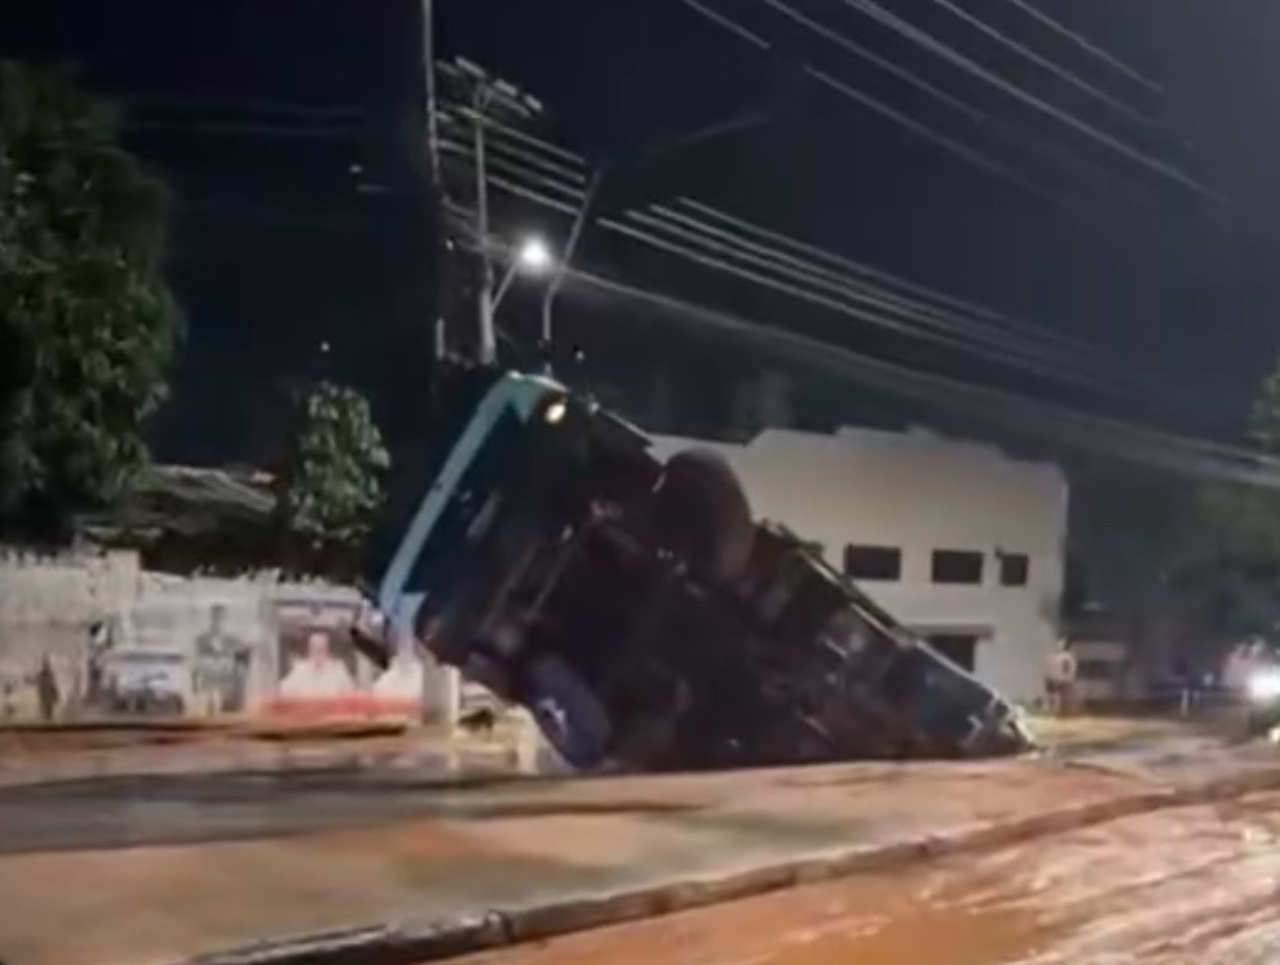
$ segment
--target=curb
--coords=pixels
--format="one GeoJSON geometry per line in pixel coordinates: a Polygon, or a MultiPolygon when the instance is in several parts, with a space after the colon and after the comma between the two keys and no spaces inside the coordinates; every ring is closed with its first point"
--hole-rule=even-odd
{"type": "MultiPolygon", "coordinates": [[[[514,752],[511,748],[501,745],[460,745],[421,749],[383,749],[362,747],[358,738],[331,748],[309,746],[303,741],[259,741],[242,749],[212,749],[206,759],[178,759],[159,766],[151,764],[140,766],[130,761],[97,760],[88,765],[38,771],[0,766],[0,792],[12,789],[57,785],[104,778],[161,779],[195,775],[214,776],[248,773],[291,775],[338,772],[412,772],[422,768],[424,760],[444,758],[485,758],[485,764],[480,772],[486,776],[496,773],[516,777],[531,776],[513,767],[501,767],[491,771],[492,759],[508,760],[514,752]]],[[[441,782],[452,783],[464,778],[469,769],[460,766],[459,776],[441,782]]]]}
{"type": "Polygon", "coordinates": [[[195,956],[174,965],[415,965],[693,909],[873,871],[893,870],[926,859],[986,851],[1145,813],[1236,798],[1249,794],[1280,789],[1280,766],[1184,787],[1167,787],[981,825],[946,836],[934,836],[882,846],[841,848],[828,853],[710,877],[691,877],[607,894],[571,897],[550,903],[470,914],[418,926],[380,925],[288,940],[264,942],[233,951],[195,956]]]}

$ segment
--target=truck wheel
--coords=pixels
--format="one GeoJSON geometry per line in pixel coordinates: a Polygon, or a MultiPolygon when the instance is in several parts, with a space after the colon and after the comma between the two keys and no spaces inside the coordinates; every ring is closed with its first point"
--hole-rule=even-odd
{"type": "Polygon", "coordinates": [[[660,545],[685,557],[696,574],[711,583],[727,583],[740,576],[749,562],[755,538],[755,526],[747,498],[735,474],[722,455],[706,449],[689,449],[669,458],[655,494],[657,532],[660,545]]]}
{"type": "Polygon", "coordinates": [[[544,656],[533,660],[526,669],[527,692],[524,701],[543,735],[565,761],[576,769],[594,768],[604,763],[611,735],[611,727],[608,715],[595,696],[578,675],[560,657],[544,656]]]}

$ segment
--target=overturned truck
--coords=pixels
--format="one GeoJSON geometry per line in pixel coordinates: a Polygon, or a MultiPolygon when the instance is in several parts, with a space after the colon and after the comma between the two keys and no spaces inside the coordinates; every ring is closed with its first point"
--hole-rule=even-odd
{"type": "Polygon", "coordinates": [[[361,635],[361,647],[378,662],[389,660],[396,639],[410,633],[434,654],[507,701],[526,706],[553,747],[573,767],[654,770],[764,766],[862,758],[955,757],[1017,753],[1030,745],[1011,704],[917,639],[796,537],[778,525],[754,521],[739,482],[717,453],[693,449],[659,462],[643,432],[546,376],[475,369],[452,401],[453,424],[441,456],[399,480],[372,555],[365,586],[386,630],[361,635]]]}

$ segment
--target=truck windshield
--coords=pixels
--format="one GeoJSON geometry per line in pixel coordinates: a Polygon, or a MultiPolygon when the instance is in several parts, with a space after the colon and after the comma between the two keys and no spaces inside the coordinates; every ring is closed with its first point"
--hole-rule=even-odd
{"type": "Polygon", "coordinates": [[[464,553],[468,527],[487,502],[512,481],[512,476],[504,470],[519,451],[526,426],[514,411],[508,410],[492,425],[483,429],[483,437],[468,463],[464,474],[450,493],[441,513],[412,565],[404,591],[429,594],[443,592],[451,574],[458,570],[464,553]]]}
{"type": "Polygon", "coordinates": [[[413,517],[456,443],[472,420],[479,403],[499,378],[499,373],[492,370],[472,369],[438,373],[438,391],[423,402],[431,407],[424,431],[394,447],[392,454],[392,468],[383,507],[375,527],[368,540],[364,559],[363,574],[366,589],[374,591],[398,549],[413,517]]]}
{"type": "Polygon", "coordinates": [[[407,491],[395,493],[396,505],[388,514],[387,527],[395,526],[391,539],[384,539],[367,590],[376,587],[378,605],[388,614],[408,595],[437,595],[446,591],[450,579],[465,561],[465,538],[471,521],[503,486],[518,482],[518,475],[508,471],[511,461],[521,452],[529,415],[548,389],[536,380],[511,374],[482,386],[486,391],[458,397],[456,405],[461,416],[442,439],[437,440],[443,451],[397,483],[407,491]]]}

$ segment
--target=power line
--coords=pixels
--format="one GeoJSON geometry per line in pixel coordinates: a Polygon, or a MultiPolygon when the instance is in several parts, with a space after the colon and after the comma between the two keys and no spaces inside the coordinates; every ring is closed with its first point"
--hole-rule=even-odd
{"type": "Polygon", "coordinates": [[[807,65],[803,68],[806,74],[842,96],[853,101],[878,114],[891,120],[915,134],[991,174],[996,176],[1052,203],[1057,201],[1053,194],[1039,184],[1024,177],[1014,169],[914,119],[856,88],[835,78],[828,73],[807,65]]]}
{"type": "MultiPolygon", "coordinates": [[[[671,295],[571,268],[566,275],[573,281],[662,307],[773,350],[777,354],[843,379],[876,388],[896,397],[957,405],[996,423],[1041,435],[1048,429],[1050,435],[1079,447],[1206,478],[1223,479],[1280,489],[1280,459],[1241,447],[1175,434],[1120,420],[1110,419],[1032,400],[1024,396],[970,383],[875,358],[839,345],[773,327],[671,295]]],[[[467,210],[451,204],[454,213],[465,216],[467,210]]],[[[501,248],[501,243],[489,239],[488,243],[501,248]]]]}
{"type": "Polygon", "coordinates": [[[1030,107],[1061,122],[1081,134],[1147,168],[1206,197],[1219,202],[1226,201],[1223,197],[1172,166],[1104,132],[1069,113],[1026,91],[899,17],[872,0],[839,0],[843,4],[864,14],[972,75],[984,80],[1030,107]]]}
{"type": "MultiPolygon", "coordinates": [[[[567,185],[543,173],[533,172],[520,167],[517,161],[498,156],[487,156],[486,167],[502,171],[511,176],[521,178],[538,186],[558,193],[575,200],[581,199],[583,188],[573,185],[567,185]]],[[[439,142],[442,151],[475,162],[469,145],[444,137],[439,142]]]]}
{"type": "MultiPolygon", "coordinates": [[[[953,308],[974,313],[987,320],[1019,329],[1026,325],[983,307],[933,290],[832,252],[734,217],[716,209],[686,198],[680,200],[702,214],[789,249],[817,258],[840,268],[910,292],[918,296],[936,300],[953,308]]],[[[528,146],[528,150],[516,148],[495,136],[490,143],[529,163],[546,169],[565,172],[573,170],[572,181],[585,182],[585,174],[579,172],[579,166],[585,171],[585,162],[581,161],[571,169],[545,160],[537,151],[556,156],[576,156],[543,139],[525,132],[518,132],[520,144],[528,146]]],[[[1038,336],[1077,350],[1090,348],[1077,340],[1042,330],[1038,336]]],[[[512,134],[513,130],[503,125],[498,129],[505,134],[512,134]]],[[[1044,193],[1052,202],[1060,204],[1060,199],[1044,193]]],[[[450,114],[449,121],[458,124],[462,122],[450,114]]]]}
{"type": "Polygon", "coordinates": [[[1136,110],[1129,105],[1018,42],[962,8],[951,0],[930,0],[936,5],[946,10],[1004,47],[1017,53],[1025,59],[1039,66],[1077,89],[1085,92],[1135,121],[1153,127],[1156,121],[1136,110]]]}
{"type": "Polygon", "coordinates": [[[975,356],[985,357],[1009,366],[1052,377],[1059,381],[1086,384],[1096,389],[1100,387],[1099,380],[1093,376],[1071,372],[1064,362],[1012,356],[1008,350],[1000,351],[903,323],[882,312],[875,312],[794,283],[764,276],[719,257],[702,253],[614,219],[604,218],[597,222],[606,229],[704,266],[779,292],[848,317],[922,340],[936,342],[975,356]]]}
{"type": "Polygon", "coordinates": [[[110,98],[123,104],[130,113],[180,111],[187,114],[195,112],[233,113],[242,114],[246,112],[293,116],[298,118],[335,120],[339,118],[362,120],[370,113],[368,107],[356,105],[333,105],[323,106],[284,102],[253,100],[225,100],[123,90],[109,94],[110,98]]]}
{"type": "MultiPolygon", "coordinates": [[[[680,203],[718,219],[776,242],[780,240],[793,251],[798,250],[817,256],[827,263],[853,268],[853,274],[865,273],[864,277],[876,277],[888,281],[888,285],[877,285],[824,269],[810,262],[791,266],[800,270],[825,276],[866,295],[885,302],[881,307],[891,312],[895,309],[908,308],[908,315],[919,313],[925,316],[914,320],[928,324],[943,321],[948,325],[973,326],[974,320],[958,312],[951,312],[935,305],[903,303],[902,290],[913,290],[946,303],[950,301],[1008,328],[1008,344],[1015,346],[1013,352],[1026,356],[1029,344],[1032,354],[1039,353],[1039,358],[1053,358],[1057,368],[1046,373],[1060,380],[1064,373],[1057,370],[1070,366],[1076,369],[1066,381],[1082,382],[1080,366],[1067,360],[1078,357],[1097,386],[1110,389],[1128,385],[1156,395],[1168,391],[1165,383],[1138,379],[1103,360],[1091,361],[1092,347],[1082,342],[1042,330],[1027,330],[1025,325],[982,307],[956,299],[858,263],[826,250],[752,224],[686,198],[681,198],[680,203]],[[1108,371],[1115,372],[1110,385],[1102,374],[1108,371]],[[1067,354],[1053,355],[1054,351],[1067,354]]],[[[506,178],[490,178],[494,186],[503,192],[537,204],[542,204],[566,215],[577,216],[580,210],[582,190],[563,184],[561,193],[570,200],[549,197],[545,192],[506,178]]],[[[1021,359],[1013,360],[994,355],[990,352],[978,352],[966,344],[965,349],[972,354],[981,354],[1026,368],[1021,359]]],[[[705,233],[714,234],[721,229],[696,219],[691,226],[705,233]]],[[[769,258],[784,261],[789,255],[775,248],[769,250],[769,258]]],[[[750,246],[754,243],[740,234],[732,239],[735,244],[750,246]]],[[[979,337],[990,343],[996,333],[989,331],[979,337]]],[[[672,252],[669,244],[662,250],[682,257],[686,252],[672,252]]],[[[725,268],[694,261],[706,267],[715,267],[723,273],[725,268]]],[[[812,286],[814,279],[807,276],[804,281],[812,286]]],[[[647,242],[632,235],[631,240],[647,242]]],[[[786,292],[794,297],[801,297],[792,292],[786,292]]],[[[754,275],[750,280],[759,281],[754,275]]]]}
{"type": "Polygon", "coordinates": [[[921,79],[911,72],[823,25],[780,0],[758,0],[777,12],[837,45],[847,52],[869,62],[902,81],[944,103],[967,116],[972,122],[986,119],[984,112],[935,85],[921,79]]]}
{"type": "Polygon", "coordinates": [[[1141,74],[1119,59],[1097,46],[1081,35],[1069,29],[1025,0],[1004,0],[1055,33],[1137,83],[1156,93],[1163,93],[1163,87],[1141,74]]]}
{"type": "MultiPolygon", "coordinates": [[[[771,241],[784,248],[803,253],[852,273],[870,278],[887,285],[991,322],[1021,329],[1025,325],[983,306],[936,290],[812,244],[797,239],[772,229],[768,229],[699,201],[683,196],[678,199],[680,204],[711,219],[734,227],[747,234],[771,241]]],[[[1045,331],[1036,331],[1036,335],[1074,349],[1087,348],[1082,342],[1045,331]]]]}
{"type": "MultiPolygon", "coordinates": [[[[805,63],[801,66],[804,74],[835,92],[984,171],[1052,203],[1057,203],[1056,197],[1042,186],[1026,178],[1012,168],[914,118],[859,89],[805,63]]],[[[985,124],[990,120],[984,113],[908,73],[908,83],[957,110],[975,123],[985,124]]],[[[716,14],[709,19],[737,35],[740,24],[724,15],[716,14]]],[[[813,23],[820,31],[828,29],[791,10],[804,24],[813,23]]],[[[872,63],[880,63],[884,59],[866,51],[872,63]]],[[[895,73],[907,73],[895,65],[889,64],[888,69],[895,73]]],[[[839,42],[852,45],[851,41],[839,37],[839,42]]],[[[761,0],[774,5],[778,0],[761,0]]]]}
{"type": "MultiPolygon", "coordinates": [[[[1080,204],[1051,190],[1039,181],[1028,177],[1014,167],[931,126],[856,87],[806,63],[801,65],[801,73],[837,94],[876,114],[987,174],[1014,186],[1051,205],[1071,219],[1081,217],[1080,204]]],[[[1089,163],[1049,144],[1030,141],[999,119],[982,113],[971,106],[965,106],[961,112],[981,131],[995,136],[1007,146],[1028,152],[1042,160],[1060,165],[1072,174],[1085,178],[1092,187],[1110,187],[1110,181],[1104,172],[1095,171],[1089,163]]],[[[1134,233],[1133,225],[1119,218],[1113,210],[1087,203],[1089,216],[1130,234],[1134,233]]],[[[1169,248],[1158,240],[1154,244],[1169,258],[1169,248]]],[[[1152,245],[1152,239],[1140,233],[1138,238],[1145,244],[1152,245]]],[[[719,24],[729,19],[719,14],[714,21],[719,24]]],[[[1130,205],[1135,202],[1125,193],[1124,202],[1130,205]]],[[[953,99],[947,94],[947,99],[940,102],[950,106],[953,99]]]]}
{"type": "MultiPolygon", "coordinates": [[[[581,164],[549,159],[538,152],[540,150],[547,154],[556,146],[540,139],[528,136],[515,143],[495,137],[489,138],[489,146],[493,149],[520,159],[547,172],[577,183],[586,183],[586,176],[581,164]]],[[[452,128],[460,134],[466,126],[457,116],[441,111],[440,118],[446,127],[452,128]]]]}
{"type": "Polygon", "coordinates": [[[1203,478],[1230,480],[1280,490],[1280,461],[1250,450],[1229,447],[1190,437],[1176,436],[1133,424],[1101,419],[1068,409],[1042,404],[1023,396],[982,387],[866,356],[849,349],[790,332],[762,326],[750,320],[664,293],[574,269],[569,277],[583,285],[651,304],[772,349],[774,353],[847,382],[872,387],[900,398],[955,404],[994,423],[1024,431],[1033,428],[1038,436],[1048,427],[1052,435],[1079,448],[1105,452],[1128,460],[1162,467],[1203,478]]]}
{"type": "Polygon", "coordinates": [[[1009,337],[1013,334],[1028,336],[1032,342],[1043,341],[1047,346],[1056,343],[1059,350],[1064,346],[1048,332],[1042,339],[1039,331],[1032,329],[1023,332],[1013,333],[1002,326],[971,319],[962,314],[919,299],[913,299],[888,288],[869,283],[857,273],[842,273],[754,241],[742,233],[715,226],[663,205],[651,205],[651,210],[670,221],[690,227],[703,234],[726,241],[739,247],[768,257],[774,265],[779,263],[795,267],[811,277],[824,280],[853,291],[874,293],[883,303],[924,316],[940,323],[966,327],[982,337],[1009,337]]]}
{"type": "MultiPolygon", "coordinates": [[[[628,216],[650,230],[641,230],[613,219],[598,219],[600,226],[641,243],[862,321],[920,339],[937,342],[958,350],[1068,382],[1116,392],[1126,377],[1101,374],[1113,366],[1092,356],[1090,347],[1043,332],[1019,330],[1017,324],[1003,318],[1004,327],[966,317],[948,308],[915,301],[890,288],[867,281],[865,276],[836,271],[682,213],[654,206],[662,218],[633,212],[628,216]],[[655,230],[714,252],[711,256],[651,233],[655,230]],[[788,281],[760,274],[760,270],[783,275],[788,281]],[[749,266],[724,261],[723,255],[749,266]]],[[[544,192],[548,187],[580,205],[584,192],[571,186],[551,184],[542,175],[512,167],[507,172],[531,182],[520,186],[505,179],[494,181],[495,187],[534,202],[553,201],[544,192]]],[[[800,243],[800,247],[825,255],[827,263],[859,265],[825,250],[800,243]]],[[[554,208],[568,213],[571,204],[557,200],[554,208]]],[[[468,157],[461,145],[448,144],[449,150],[468,157]]],[[[997,313],[985,313],[999,320],[997,313]]]]}
{"type": "MultiPolygon", "coordinates": [[[[933,99],[960,114],[983,131],[993,134],[1006,144],[1028,150],[1044,159],[1061,164],[1072,172],[1090,174],[1083,162],[1035,143],[1028,144],[1005,123],[861,46],[778,0],[760,0],[764,4],[857,56],[887,71],[933,99]]],[[[803,70],[805,74],[835,92],[984,171],[1056,206],[1064,207],[1069,203],[1043,185],[995,158],[923,122],[827,72],[805,63],[803,70]]],[[[734,25],[725,15],[716,15],[715,22],[722,25],[734,25]]]]}
{"type": "Polygon", "coordinates": [[[582,156],[534,136],[520,129],[477,111],[471,106],[455,101],[447,101],[442,109],[442,113],[446,116],[451,113],[456,113],[472,121],[482,121],[489,130],[496,130],[517,140],[544,150],[548,153],[570,163],[581,165],[586,163],[582,156]]]}
{"type": "Polygon", "coordinates": [[[254,137],[317,139],[342,139],[359,137],[367,133],[363,128],[346,125],[313,126],[307,127],[291,125],[245,122],[195,121],[171,122],[130,120],[125,123],[126,130],[143,131],[171,131],[202,135],[224,135],[254,137]]]}
{"type": "MultiPolygon", "coordinates": [[[[808,294],[790,292],[805,300],[823,299],[818,303],[850,317],[916,338],[939,343],[965,352],[1050,376],[1060,381],[1074,382],[1096,388],[1115,389],[1114,385],[1098,376],[1100,365],[1071,357],[1062,350],[1018,339],[1005,332],[992,332],[957,317],[940,316],[884,293],[850,284],[845,280],[822,277],[803,267],[788,266],[777,254],[766,249],[767,257],[743,249],[741,239],[734,245],[712,239],[652,216],[633,212],[630,219],[652,230],[657,230],[761,269],[800,281],[810,286],[808,294]],[[836,295],[836,299],[814,292],[814,288],[836,295]]],[[[735,273],[758,284],[774,287],[774,279],[738,268],[735,273]]]]}
{"type": "MultiPolygon", "coordinates": [[[[1053,376],[1100,386],[1108,384],[1096,375],[1105,365],[1094,359],[1072,361],[1083,346],[1037,332],[1010,331],[965,317],[949,309],[912,301],[889,288],[865,281],[865,275],[877,275],[872,269],[861,278],[831,270],[680,213],[669,210],[667,218],[684,224],[652,224],[652,216],[632,214],[633,220],[651,219],[648,228],[662,230],[765,270],[785,274],[810,286],[804,289],[698,253],[611,219],[597,221],[605,228],[697,262],[865,321],[920,338],[940,341],[967,352],[988,356],[1053,376]],[[844,302],[814,290],[814,286],[843,295],[844,302]],[[959,340],[963,334],[985,344],[985,348],[959,340]],[[907,318],[912,324],[895,319],[895,315],[907,318]],[[878,314],[858,305],[878,308],[878,314]],[[725,248],[726,237],[735,247],[725,248]],[[691,236],[689,229],[702,233],[691,236]]],[[[495,186],[535,202],[552,200],[539,190],[549,188],[580,204],[584,192],[572,186],[556,184],[541,175],[511,166],[506,173],[526,179],[531,184],[517,185],[505,179],[494,181],[495,186]]],[[[815,246],[799,246],[826,256],[827,263],[864,267],[815,246]]],[[[465,146],[446,141],[449,151],[470,158],[465,146]]],[[[568,201],[555,204],[557,210],[569,211],[568,201]]]]}
{"type": "Polygon", "coordinates": [[[762,50],[769,51],[772,46],[768,41],[739,24],[720,14],[696,0],[679,0],[684,4],[704,17],[762,50]]]}

